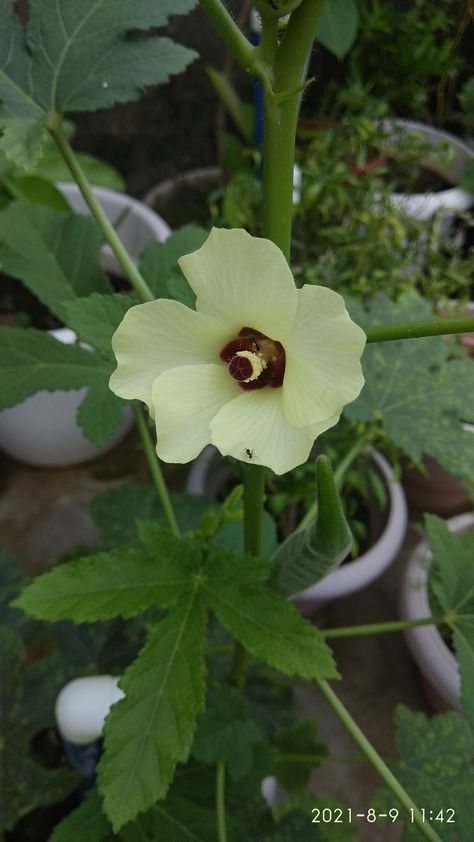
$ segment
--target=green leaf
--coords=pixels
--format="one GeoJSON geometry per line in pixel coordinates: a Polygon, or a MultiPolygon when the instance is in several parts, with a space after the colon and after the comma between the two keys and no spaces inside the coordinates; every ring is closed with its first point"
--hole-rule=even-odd
{"type": "Polygon", "coordinates": [[[0,410],[22,402],[26,398],[42,390],[51,391],[76,389],[86,385],[90,387],[78,409],[77,418],[86,436],[97,446],[102,445],[121,421],[124,404],[111,393],[108,386],[112,366],[94,352],[75,345],[67,345],[38,330],[0,326],[0,345],[2,349],[2,360],[0,366],[0,410]]]}
{"type": "Polygon", "coordinates": [[[3,130],[3,134],[0,140],[0,149],[5,155],[7,159],[17,167],[29,173],[33,172],[43,153],[47,140],[48,135],[41,122],[34,118],[17,116],[11,117],[0,115],[0,126],[3,130]]]}
{"type": "Polygon", "coordinates": [[[102,842],[111,836],[111,827],[103,812],[99,796],[96,789],[91,789],[86,795],[82,803],[57,824],[47,842],[85,842],[102,842]]]}
{"type": "MultiPolygon", "coordinates": [[[[95,497],[91,504],[91,514],[100,532],[100,544],[103,549],[113,548],[125,543],[134,543],[138,542],[137,520],[155,520],[162,526],[166,526],[167,522],[159,503],[155,489],[150,484],[126,483],[117,487],[108,489],[95,497]]],[[[171,500],[176,513],[178,524],[182,533],[197,529],[204,514],[210,509],[218,510],[218,504],[202,496],[171,493],[171,500]]]]}
{"type": "Polygon", "coordinates": [[[80,298],[66,302],[64,306],[66,323],[78,336],[84,342],[91,344],[104,358],[115,361],[111,345],[111,338],[129,308],[137,303],[133,298],[122,294],[102,295],[94,293],[88,297],[80,298]]]}
{"type": "Polygon", "coordinates": [[[205,690],[205,666],[204,651],[206,614],[202,603],[192,594],[185,597],[171,610],[166,619],[151,631],[149,639],[136,661],[127,669],[119,684],[126,697],[112,707],[105,724],[105,751],[98,767],[98,789],[104,799],[104,808],[116,831],[127,822],[165,796],[172,779],[176,764],[187,759],[192,743],[196,717],[203,707],[205,690]]]}
{"type": "Polygon", "coordinates": [[[469,192],[474,194],[474,160],[470,159],[466,164],[463,172],[461,181],[460,186],[465,190],[469,192]]]}
{"type": "Polygon", "coordinates": [[[434,516],[425,515],[425,523],[429,542],[433,552],[433,567],[430,580],[436,597],[443,611],[450,615],[449,624],[453,631],[453,640],[461,678],[461,698],[464,709],[471,722],[474,724],[474,534],[473,530],[457,534],[450,532],[446,522],[434,516]]]}
{"type": "Polygon", "coordinates": [[[296,609],[282,597],[257,585],[247,583],[243,577],[240,582],[242,570],[238,568],[235,574],[237,581],[226,580],[218,566],[214,571],[209,567],[202,588],[209,605],[219,620],[252,655],[287,675],[296,675],[309,679],[339,677],[331,653],[318,630],[300,616],[296,609]]]}
{"type": "Polygon", "coordinates": [[[190,224],[174,231],[164,243],[151,242],[146,245],[141,255],[139,265],[140,271],[156,298],[165,297],[181,301],[189,306],[190,296],[193,303],[195,297],[177,266],[177,260],[182,256],[199,249],[207,238],[209,231],[196,225],[190,224]],[[175,272],[179,272],[178,278],[175,272]]]}
{"type": "Polygon", "coordinates": [[[122,421],[125,403],[108,389],[108,378],[104,378],[91,386],[79,406],[76,415],[76,419],[86,437],[98,448],[105,443],[122,421]]]}
{"type": "Polygon", "coordinates": [[[311,525],[292,534],[280,546],[272,557],[278,568],[271,580],[276,592],[286,596],[293,596],[318,581],[341,564],[351,548],[352,537],[336,487],[329,460],[323,455],[317,459],[316,466],[318,511],[311,525]]]}
{"type": "MultiPolygon", "coordinates": [[[[425,455],[433,457],[448,471],[469,481],[474,481],[474,435],[462,429],[461,422],[474,420],[474,368],[470,361],[449,358],[449,348],[441,337],[428,337],[422,341],[412,340],[378,343],[367,346],[362,360],[366,383],[358,399],[344,409],[345,416],[354,420],[369,421],[381,424],[385,435],[413,460],[418,461],[425,455]]],[[[429,319],[433,315],[429,306],[413,293],[402,295],[395,304],[382,295],[373,301],[366,312],[360,307],[356,321],[368,325],[429,319]]],[[[351,305],[351,314],[356,311],[351,305]]]]}
{"type": "MultiPolygon", "coordinates": [[[[472,793],[474,789],[474,743],[472,731],[466,721],[453,711],[429,719],[421,713],[415,713],[402,706],[395,708],[396,740],[398,759],[393,765],[393,772],[417,805],[431,811],[434,816],[442,809],[445,814],[448,807],[455,811],[455,825],[435,822],[436,831],[443,840],[451,840],[454,828],[458,839],[468,842],[472,839],[472,793]]],[[[373,805],[377,812],[386,812],[394,806],[393,793],[383,787],[376,795],[373,805]]],[[[413,823],[406,821],[401,842],[421,842],[425,837],[413,823]]]]}
{"type": "Polygon", "coordinates": [[[145,87],[167,81],[171,75],[181,72],[195,58],[195,53],[176,44],[167,38],[138,36],[137,31],[165,25],[172,14],[183,14],[195,6],[195,0],[162,0],[159,4],[144,0],[137,0],[132,4],[116,0],[60,0],[53,2],[31,1],[27,28],[21,27],[11,0],[0,0],[0,55],[6,57],[0,68],[0,96],[7,112],[15,118],[21,117],[41,122],[48,112],[89,111],[138,98],[145,87]]]}
{"type": "Polygon", "coordinates": [[[35,175],[23,176],[12,177],[2,180],[8,190],[16,199],[47,206],[62,212],[69,210],[69,205],[59,190],[52,184],[48,181],[35,175]]]}
{"type": "Polygon", "coordinates": [[[264,741],[263,733],[249,716],[246,703],[240,692],[231,687],[223,686],[209,690],[206,710],[198,719],[196,732],[192,749],[193,756],[199,761],[210,764],[224,763],[231,777],[236,781],[246,776],[253,766],[255,748],[264,741]]]}
{"type": "Polygon", "coordinates": [[[61,213],[50,208],[22,202],[10,204],[0,215],[0,260],[4,272],[20,279],[41,302],[62,322],[65,318],[64,302],[96,292],[107,293],[112,292],[110,284],[100,265],[101,237],[95,224],[90,218],[70,213],[61,213]],[[24,249],[27,241],[29,249],[24,249]]]}
{"type": "Polygon", "coordinates": [[[31,395],[41,390],[54,391],[64,389],[76,389],[86,385],[96,385],[109,376],[110,370],[97,354],[76,345],[67,345],[38,330],[0,326],[0,344],[2,348],[2,360],[0,368],[0,408],[4,409],[19,403],[31,395]]]}
{"type": "Polygon", "coordinates": [[[281,728],[277,730],[273,739],[273,743],[283,755],[289,755],[289,757],[284,756],[277,760],[274,773],[283,788],[288,792],[297,792],[305,789],[311,774],[319,764],[317,758],[323,759],[327,752],[326,746],[317,741],[317,725],[313,719],[299,720],[288,728],[281,728]],[[308,758],[305,762],[304,757],[308,758]]]}
{"type": "Polygon", "coordinates": [[[194,803],[186,797],[181,797],[170,793],[166,800],[159,803],[144,816],[140,816],[132,826],[127,826],[121,831],[120,836],[123,842],[149,842],[161,840],[168,842],[215,842],[216,834],[216,819],[214,810],[206,809],[194,803]]]}
{"type": "MultiPolygon", "coordinates": [[[[92,185],[104,187],[119,191],[123,191],[125,187],[124,179],[114,167],[88,154],[75,153],[76,159],[87,179],[92,185]]],[[[53,149],[44,153],[34,168],[35,175],[52,182],[71,182],[71,172],[57,150],[53,149]]]]}
{"type": "Polygon", "coordinates": [[[199,548],[189,541],[181,540],[153,524],[149,524],[141,536],[145,538],[145,548],[120,547],[107,553],[87,556],[58,566],[32,581],[13,604],[35,618],[53,621],[68,619],[78,622],[90,622],[110,619],[117,616],[133,617],[151,606],[169,607],[193,587],[192,577],[199,569],[201,554],[199,548]]]}
{"type": "Polygon", "coordinates": [[[36,762],[30,750],[30,742],[37,732],[54,724],[54,701],[63,681],[60,665],[54,656],[41,659],[25,667],[23,645],[20,636],[9,628],[2,627],[0,631],[0,645],[2,656],[0,663],[0,685],[2,689],[0,697],[0,767],[2,771],[2,786],[0,792],[0,830],[10,829],[18,819],[39,805],[45,806],[64,799],[77,784],[78,778],[73,772],[61,769],[48,770],[36,762]]]}
{"type": "Polygon", "coordinates": [[[332,53],[340,60],[344,58],[352,47],[357,34],[359,19],[358,11],[354,0],[331,0],[325,4],[316,32],[316,40],[332,53]]]}

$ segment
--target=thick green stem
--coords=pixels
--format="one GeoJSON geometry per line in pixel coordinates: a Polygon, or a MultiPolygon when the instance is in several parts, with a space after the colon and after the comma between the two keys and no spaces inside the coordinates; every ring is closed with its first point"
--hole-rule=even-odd
{"type": "Polygon", "coordinates": [[[426,838],[433,842],[443,842],[439,836],[428,823],[424,821],[421,813],[410,796],[402,786],[356,723],[340,700],[326,681],[320,680],[316,683],[332,708],[358,745],[378,772],[381,777],[417,825],[426,838]]]}
{"type": "Polygon", "coordinates": [[[327,629],[320,629],[321,634],[326,638],[341,638],[402,631],[421,626],[436,625],[441,621],[433,617],[420,618],[422,619],[412,620],[390,621],[383,623],[378,623],[327,629]]]}
{"type": "MultiPolygon", "coordinates": [[[[324,7],[325,0],[305,0],[291,16],[281,43],[276,52],[273,77],[273,90],[264,90],[263,194],[264,198],[263,215],[263,234],[277,244],[289,260],[291,241],[291,227],[293,211],[293,174],[296,132],[301,90],[307,57],[312,46],[317,23],[324,7]]],[[[271,20],[264,18],[262,22],[262,41],[267,37],[265,30],[273,25],[271,20]]]]}
{"type": "Polygon", "coordinates": [[[368,343],[390,341],[410,338],[425,337],[439,335],[455,334],[474,331],[474,316],[465,316],[467,317],[446,318],[378,326],[363,328],[366,334],[368,343]]]}
{"type": "Polygon", "coordinates": [[[217,832],[218,842],[227,842],[225,803],[225,764],[221,762],[217,764],[216,777],[216,810],[217,832]]]}
{"type": "Polygon", "coordinates": [[[49,128],[51,134],[70,171],[80,190],[82,195],[105,239],[123,270],[125,275],[142,300],[145,302],[153,300],[154,296],[139,271],[137,267],[127,252],[97,199],[72,149],[62,131],[60,125],[49,128]]]}
{"type": "Polygon", "coordinates": [[[137,405],[134,409],[134,414],[142,445],[148,464],[151,476],[167,522],[170,529],[176,537],[180,537],[180,532],[166,485],[162,473],[159,461],[154,447],[143,411],[137,405]]]}

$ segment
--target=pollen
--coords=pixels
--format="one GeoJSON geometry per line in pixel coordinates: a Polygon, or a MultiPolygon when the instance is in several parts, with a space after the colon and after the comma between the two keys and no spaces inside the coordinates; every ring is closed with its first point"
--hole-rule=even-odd
{"type": "Polygon", "coordinates": [[[237,351],[231,359],[229,363],[229,372],[233,378],[239,382],[247,383],[257,379],[268,364],[265,359],[258,354],[247,350],[237,351]]]}

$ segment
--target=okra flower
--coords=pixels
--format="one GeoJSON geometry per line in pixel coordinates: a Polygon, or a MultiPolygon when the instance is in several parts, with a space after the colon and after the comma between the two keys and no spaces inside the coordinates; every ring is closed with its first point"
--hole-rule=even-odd
{"type": "Polygon", "coordinates": [[[118,365],[110,379],[111,390],[122,398],[143,400],[157,423],[157,454],[166,462],[184,463],[193,460],[209,442],[222,453],[253,464],[265,465],[280,475],[307,460],[315,438],[338,422],[343,406],[357,397],[364,383],[360,362],[366,334],[350,319],[341,296],[327,288],[308,285],[297,291],[290,269],[281,251],[271,241],[251,236],[243,230],[213,229],[202,247],[177,261],[197,297],[195,311],[174,300],[162,299],[131,307],[111,339],[118,365]]]}

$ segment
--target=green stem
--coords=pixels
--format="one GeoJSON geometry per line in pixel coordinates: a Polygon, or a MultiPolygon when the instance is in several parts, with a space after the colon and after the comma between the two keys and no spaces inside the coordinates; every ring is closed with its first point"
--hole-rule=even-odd
{"type": "Polygon", "coordinates": [[[216,809],[217,831],[218,842],[227,842],[227,840],[225,806],[225,766],[223,762],[219,762],[217,765],[216,776],[216,809]]]}
{"type": "Polygon", "coordinates": [[[244,69],[252,73],[256,73],[255,63],[256,49],[243,34],[225,7],[220,0],[199,0],[200,5],[212,24],[214,28],[219,34],[231,53],[244,69]]]}
{"type": "MultiPolygon", "coordinates": [[[[305,0],[291,16],[281,43],[276,52],[273,79],[273,90],[264,89],[263,180],[263,234],[277,244],[289,260],[291,241],[291,228],[293,212],[293,174],[296,133],[301,91],[306,60],[312,45],[317,22],[324,6],[324,0],[305,0]]],[[[273,36],[274,20],[263,17],[262,22],[262,44],[273,36]]]]}
{"type": "Polygon", "coordinates": [[[160,465],[150,434],[146,420],[143,411],[138,406],[134,406],[134,414],[143,449],[147,460],[152,480],[158,495],[168,526],[175,536],[180,537],[180,531],[176,519],[166,484],[164,480],[160,465]]]}
{"type": "Polygon", "coordinates": [[[154,296],[140,273],[137,267],[127,252],[97,199],[72,149],[63,133],[60,125],[51,125],[49,130],[72,175],[78,186],[86,203],[90,210],[92,215],[130,283],[144,302],[153,300],[154,296]]]}
{"type": "Polygon", "coordinates": [[[400,631],[421,626],[436,625],[442,621],[433,617],[420,618],[422,619],[412,620],[391,621],[383,623],[379,623],[342,627],[330,629],[320,629],[321,634],[326,638],[341,638],[393,632],[400,631]]]}
{"type": "Polygon", "coordinates": [[[316,683],[328,702],[360,748],[408,813],[413,816],[413,820],[417,825],[424,836],[432,842],[443,842],[439,836],[428,823],[424,821],[421,813],[410,796],[402,786],[379,755],[330,686],[326,681],[317,679],[316,683]]]}
{"type": "Polygon", "coordinates": [[[474,316],[465,316],[467,317],[447,318],[378,326],[364,328],[367,338],[367,343],[389,341],[402,339],[440,335],[454,334],[474,331],[474,316]]]}

